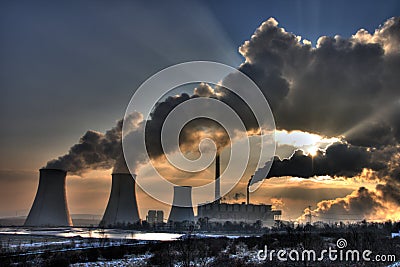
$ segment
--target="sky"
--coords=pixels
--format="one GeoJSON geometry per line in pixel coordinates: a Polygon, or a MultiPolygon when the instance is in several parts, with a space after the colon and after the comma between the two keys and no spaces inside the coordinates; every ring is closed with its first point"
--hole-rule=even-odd
{"type": "MultiPolygon", "coordinates": [[[[396,120],[392,119],[397,109],[377,112],[378,107],[387,107],[389,102],[397,100],[395,73],[399,63],[396,47],[399,43],[398,27],[374,37],[359,34],[356,42],[373,43],[380,45],[365,45],[356,51],[349,38],[363,28],[372,34],[391,17],[399,16],[400,8],[398,1],[386,1],[384,5],[376,1],[250,1],[174,1],[168,4],[157,1],[123,1],[112,3],[104,1],[64,2],[39,1],[34,3],[27,1],[2,1],[0,9],[0,87],[2,95],[0,102],[0,122],[2,126],[0,134],[0,216],[26,215],[35,195],[38,179],[38,170],[49,161],[67,153],[87,130],[103,132],[115,126],[117,121],[123,117],[127,104],[138,86],[156,72],[171,65],[192,60],[209,60],[223,63],[239,68],[261,86],[270,102],[282,140],[278,149],[279,161],[286,169],[288,164],[294,168],[290,175],[297,176],[296,165],[282,160],[292,156],[295,148],[303,148],[305,155],[318,146],[325,151],[326,143],[318,143],[323,139],[333,147],[325,154],[315,154],[316,166],[325,166],[338,156],[345,157],[349,151],[362,159],[358,165],[344,168],[347,172],[336,171],[311,173],[311,177],[293,178],[293,190],[279,188],[288,173],[272,169],[283,178],[268,179],[254,195],[254,201],[265,203],[276,202],[284,211],[285,219],[297,219],[308,205],[312,205],[316,215],[333,216],[325,210],[334,210],[338,216],[345,212],[378,218],[382,205],[393,207],[389,213],[395,215],[397,195],[392,192],[396,181],[387,170],[394,166],[378,167],[384,156],[387,161],[395,160],[398,153],[396,120]],[[299,48],[292,35],[311,41],[311,48],[304,46],[299,48]],[[359,202],[371,203],[374,209],[365,213],[359,202]],[[310,134],[317,134],[312,144],[305,148],[301,143],[314,136],[310,134]],[[343,203],[355,206],[356,211],[340,210],[343,203]],[[286,50],[270,41],[269,36],[281,43],[287,43],[286,50]],[[388,119],[382,124],[375,123],[380,115],[388,119]],[[370,133],[364,129],[370,122],[374,125],[370,133]],[[341,35],[344,40],[323,37],[341,35]],[[337,143],[342,136],[347,145],[337,143]],[[314,178],[328,174],[329,179],[314,178]],[[309,195],[309,189],[319,193],[309,195]],[[377,152],[370,156],[368,149],[377,152]],[[302,132],[297,135],[290,131],[302,132]],[[269,191],[262,188],[275,188],[269,191]]],[[[111,183],[110,170],[91,170],[80,176],[70,176],[68,180],[68,199],[71,213],[89,213],[102,214],[106,205],[111,183]]],[[[225,197],[229,201],[241,201],[245,180],[233,193],[225,197]]],[[[150,201],[139,203],[143,218],[147,208],[157,204],[150,201]]],[[[299,152],[292,160],[301,160],[303,155],[299,152]]],[[[205,172],[204,179],[211,175],[205,172]]]]}

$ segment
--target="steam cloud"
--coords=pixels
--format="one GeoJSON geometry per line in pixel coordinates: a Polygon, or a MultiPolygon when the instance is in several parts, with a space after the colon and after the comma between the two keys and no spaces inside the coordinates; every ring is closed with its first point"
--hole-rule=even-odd
{"type": "MultiPolygon", "coordinates": [[[[156,158],[161,156],[165,153],[178,149],[174,147],[162,147],[161,142],[161,130],[164,122],[169,113],[177,106],[186,101],[200,96],[217,98],[213,88],[207,84],[201,83],[194,91],[193,95],[184,94],[168,97],[165,101],[157,103],[151,115],[151,120],[144,121],[142,115],[138,113],[134,113],[124,120],[117,121],[117,125],[103,134],[95,131],[91,131],[86,132],[79,142],[70,148],[68,154],[48,162],[45,168],[52,168],[63,169],[75,174],[81,174],[86,171],[92,169],[107,169],[114,168],[113,172],[120,172],[125,173],[129,172],[122,151],[122,127],[123,123],[129,123],[129,134],[126,138],[132,144],[139,144],[144,138],[143,134],[145,133],[146,147],[147,151],[135,150],[134,158],[135,162],[129,163],[136,169],[146,161],[145,153],[148,153],[151,158],[156,158]]],[[[219,149],[223,148],[230,143],[228,135],[221,125],[211,120],[199,118],[190,122],[183,128],[179,138],[180,148],[184,151],[190,151],[194,149],[198,149],[198,145],[202,139],[207,138],[213,139],[219,149]]]]}
{"type": "MultiPolygon", "coordinates": [[[[89,130],[80,138],[79,143],[72,146],[67,154],[48,162],[45,168],[53,168],[66,170],[75,174],[81,174],[90,169],[110,169],[114,167],[114,172],[127,172],[127,168],[122,153],[122,127],[123,121],[120,119],[115,127],[103,133],[89,130]]],[[[134,113],[126,119],[124,123],[129,123],[132,134],[133,135],[142,131],[143,125],[143,119],[140,113],[134,113]]],[[[140,156],[138,156],[137,163],[141,162],[140,156]]]]}
{"type": "Polygon", "coordinates": [[[316,220],[325,221],[334,221],[338,218],[345,218],[350,221],[357,220],[359,221],[365,219],[376,218],[379,211],[383,209],[384,207],[378,196],[375,192],[371,191],[364,187],[360,187],[359,189],[355,191],[351,194],[345,197],[332,200],[325,200],[318,203],[316,209],[312,211],[313,216],[315,216],[316,220]]]}
{"type": "Polygon", "coordinates": [[[49,161],[45,167],[46,168],[53,168],[66,170],[72,173],[80,174],[82,172],[88,169],[108,169],[113,167],[117,158],[119,158],[121,154],[121,141],[122,121],[119,121],[115,127],[109,130],[105,134],[98,132],[89,130],[80,138],[79,143],[72,146],[67,154],[56,159],[49,161]]]}

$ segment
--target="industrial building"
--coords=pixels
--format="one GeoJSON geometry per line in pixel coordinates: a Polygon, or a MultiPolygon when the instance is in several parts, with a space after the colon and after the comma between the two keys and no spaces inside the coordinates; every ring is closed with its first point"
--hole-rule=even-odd
{"type": "Polygon", "coordinates": [[[70,216],[66,198],[66,190],[65,186],[66,178],[66,171],[57,169],[40,169],[39,183],[35,199],[24,225],[27,226],[34,226],[38,227],[43,226],[72,226],[72,221],[70,216]]]}
{"type": "Polygon", "coordinates": [[[241,204],[236,204],[218,203],[214,202],[198,206],[198,214],[197,218],[206,218],[210,222],[219,222],[223,223],[227,221],[236,222],[254,223],[260,220],[263,224],[263,226],[273,226],[277,220],[280,220],[281,212],[280,210],[272,210],[271,205],[256,205],[243,203],[241,204]]]}
{"type": "Polygon", "coordinates": [[[164,221],[164,212],[161,210],[149,210],[147,215],[146,218],[147,223],[152,224],[162,224],[164,221]]]}
{"type": "Polygon", "coordinates": [[[221,203],[220,198],[220,156],[217,155],[215,163],[215,177],[216,181],[215,186],[215,201],[213,202],[198,205],[198,212],[197,219],[203,218],[210,222],[218,222],[223,223],[227,221],[236,222],[254,223],[260,220],[264,226],[273,226],[275,222],[281,219],[282,210],[273,210],[271,205],[257,204],[250,204],[250,194],[249,190],[251,179],[249,181],[246,188],[247,203],[237,204],[221,203]]]}

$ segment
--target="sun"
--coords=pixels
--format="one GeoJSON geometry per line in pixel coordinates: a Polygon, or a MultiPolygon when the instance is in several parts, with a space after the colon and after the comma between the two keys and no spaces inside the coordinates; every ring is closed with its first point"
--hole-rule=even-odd
{"type": "Polygon", "coordinates": [[[307,153],[313,157],[314,157],[316,156],[318,151],[318,147],[314,146],[313,146],[309,148],[308,148],[307,152],[309,152],[307,153]]]}

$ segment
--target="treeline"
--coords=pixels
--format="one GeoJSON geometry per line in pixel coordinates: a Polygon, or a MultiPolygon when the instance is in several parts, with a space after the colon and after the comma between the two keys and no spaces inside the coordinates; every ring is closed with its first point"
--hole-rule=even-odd
{"type": "Polygon", "coordinates": [[[241,233],[262,233],[260,234],[279,231],[285,231],[289,232],[294,231],[312,231],[316,232],[321,231],[330,231],[336,229],[357,228],[366,229],[364,228],[374,229],[384,234],[390,235],[393,232],[399,232],[400,228],[400,222],[394,222],[390,221],[382,222],[372,222],[362,221],[354,223],[348,223],[340,222],[330,223],[316,222],[312,224],[298,224],[296,225],[292,222],[276,221],[273,226],[266,226],[259,220],[254,223],[238,222],[227,221],[223,222],[216,222],[207,220],[207,218],[201,218],[195,222],[190,221],[161,223],[150,224],[145,221],[139,221],[135,223],[120,223],[113,225],[102,226],[105,228],[114,228],[130,230],[145,231],[152,231],[191,232],[201,231],[206,232],[222,232],[226,233],[230,232],[241,233]]]}

